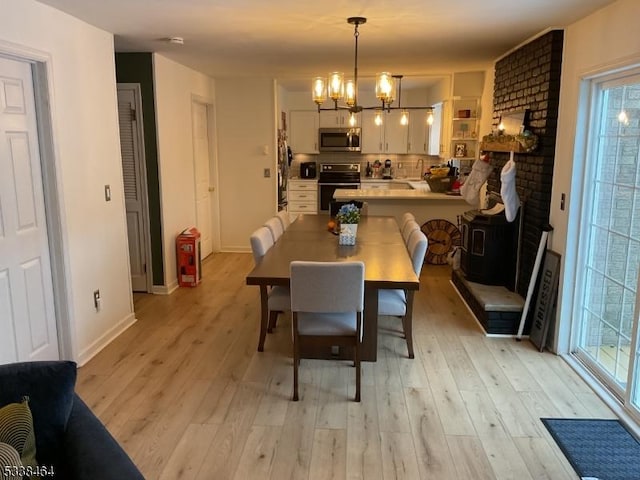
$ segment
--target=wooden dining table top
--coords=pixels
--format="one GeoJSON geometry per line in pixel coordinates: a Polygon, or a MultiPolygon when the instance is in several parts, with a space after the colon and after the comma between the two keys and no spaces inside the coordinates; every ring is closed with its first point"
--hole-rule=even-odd
{"type": "Polygon", "coordinates": [[[289,285],[289,265],[293,260],[316,261],[362,261],[365,265],[365,286],[369,288],[399,288],[409,290],[417,290],[420,282],[414,271],[411,259],[395,218],[391,216],[362,216],[358,227],[356,244],[352,246],[338,244],[338,236],[330,232],[327,227],[330,217],[326,215],[300,215],[286,230],[255,267],[246,277],[246,285],[289,285]]]}

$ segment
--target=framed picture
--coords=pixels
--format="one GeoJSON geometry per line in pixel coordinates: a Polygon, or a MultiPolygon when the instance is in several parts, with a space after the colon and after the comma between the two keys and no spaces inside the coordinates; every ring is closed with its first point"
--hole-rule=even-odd
{"type": "Polygon", "coordinates": [[[465,143],[456,143],[455,146],[455,157],[466,157],[467,155],[467,147],[465,143]]]}

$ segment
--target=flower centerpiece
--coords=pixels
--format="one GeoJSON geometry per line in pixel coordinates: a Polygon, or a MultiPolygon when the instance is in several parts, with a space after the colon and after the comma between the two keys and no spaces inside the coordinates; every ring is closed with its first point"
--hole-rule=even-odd
{"type": "Polygon", "coordinates": [[[336,221],[339,222],[340,227],[339,234],[339,245],[355,245],[358,224],[361,216],[359,208],[353,204],[345,204],[340,207],[340,209],[336,215],[336,221]]]}

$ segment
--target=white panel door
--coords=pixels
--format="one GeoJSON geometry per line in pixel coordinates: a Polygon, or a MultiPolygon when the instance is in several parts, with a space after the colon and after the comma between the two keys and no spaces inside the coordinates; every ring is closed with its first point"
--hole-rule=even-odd
{"type": "Polygon", "coordinates": [[[0,363],[25,361],[59,359],[59,354],[43,190],[31,67],[29,63],[0,58],[0,363]]]}
{"type": "Polygon", "coordinates": [[[201,235],[201,253],[203,258],[211,254],[213,250],[212,231],[211,196],[214,187],[211,185],[209,139],[209,129],[207,111],[207,105],[194,101],[192,110],[193,120],[194,164],[196,206],[196,225],[201,235]]]}

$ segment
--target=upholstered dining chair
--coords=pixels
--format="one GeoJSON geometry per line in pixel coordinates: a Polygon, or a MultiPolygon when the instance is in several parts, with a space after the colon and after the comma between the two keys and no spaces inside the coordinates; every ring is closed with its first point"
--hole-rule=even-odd
{"type": "MultiPolygon", "coordinates": [[[[381,289],[378,293],[378,315],[384,315],[401,317],[403,330],[407,345],[409,358],[414,358],[412,331],[413,291],[406,291],[402,289],[381,289]]],[[[419,230],[411,235],[410,242],[407,246],[412,260],[413,268],[419,279],[428,244],[428,240],[424,233],[419,230]]]]}
{"type": "MultiPolygon", "coordinates": [[[[261,310],[261,324],[258,351],[263,351],[267,332],[271,332],[276,323],[278,314],[290,310],[290,297],[288,287],[279,286],[265,287],[260,288],[267,288],[268,299],[266,312],[261,310]]],[[[250,236],[250,240],[252,251],[256,265],[260,262],[262,258],[273,245],[273,239],[272,234],[268,228],[263,226],[259,228],[250,236]]],[[[262,310],[265,306],[260,306],[262,310]]]]}
{"type": "Polygon", "coordinates": [[[406,212],[402,215],[401,219],[400,226],[399,224],[401,230],[403,229],[408,221],[411,220],[415,221],[415,216],[410,212],[406,212]]]}
{"type": "Polygon", "coordinates": [[[289,226],[291,222],[290,219],[289,213],[285,210],[280,210],[276,215],[276,216],[280,221],[284,230],[286,230],[289,226]]]}
{"type": "Polygon", "coordinates": [[[353,351],[356,370],[356,386],[355,401],[360,402],[361,369],[360,364],[360,346],[362,331],[362,314],[364,306],[364,263],[358,261],[326,262],[293,261],[290,265],[290,282],[294,356],[293,360],[294,374],[294,383],[293,400],[298,402],[298,372],[302,349],[315,346],[326,347],[336,346],[351,347],[353,351]]]}
{"type": "Polygon", "coordinates": [[[406,245],[408,242],[410,236],[412,232],[416,230],[420,230],[420,227],[418,223],[414,220],[408,220],[405,224],[401,231],[401,232],[406,245]]]}
{"type": "Polygon", "coordinates": [[[274,244],[284,232],[283,224],[280,219],[276,216],[272,217],[264,223],[264,226],[268,228],[271,233],[274,244]]]}

